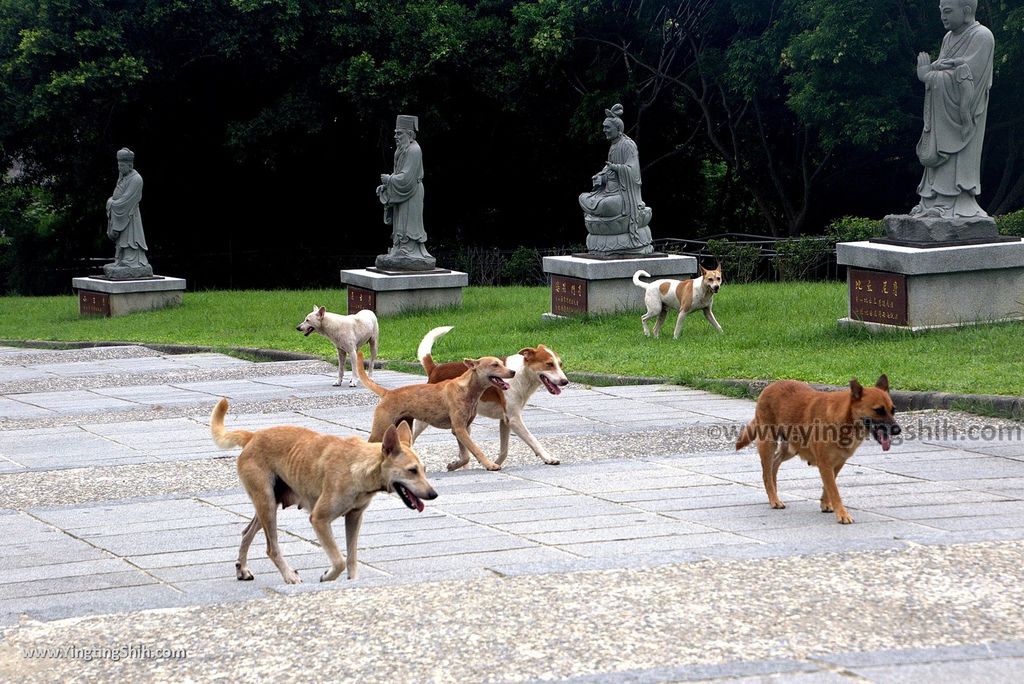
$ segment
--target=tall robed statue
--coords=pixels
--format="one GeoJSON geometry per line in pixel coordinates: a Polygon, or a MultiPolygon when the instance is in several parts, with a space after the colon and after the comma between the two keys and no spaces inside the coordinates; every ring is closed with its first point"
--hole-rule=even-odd
{"type": "Polygon", "coordinates": [[[648,254],[653,252],[651,231],[649,226],[653,210],[644,204],[641,194],[641,179],[638,150],[635,142],[624,134],[623,107],[618,103],[607,111],[602,130],[611,144],[604,168],[592,177],[592,190],[579,195],[579,204],[583,211],[588,235],[586,244],[589,252],[601,254],[648,254]]]}
{"type": "Polygon", "coordinates": [[[392,173],[380,175],[381,183],[376,190],[377,197],[384,206],[384,223],[392,226],[392,246],[387,254],[379,255],[374,263],[379,270],[418,271],[435,269],[436,261],[426,248],[427,235],[424,228],[423,214],[424,200],[422,151],[416,140],[418,128],[418,117],[410,115],[398,115],[396,120],[394,166],[392,173]]]}
{"type": "Polygon", "coordinates": [[[937,59],[932,62],[928,53],[919,53],[917,63],[917,76],[925,85],[923,132],[917,146],[917,155],[925,170],[917,191],[921,201],[909,212],[912,217],[957,219],[988,216],[976,201],[981,191],[980,167],[989,96],[993,73],[994,39],[990,30],[976,21],[977,0],[941,0],[939,6],[942,23],[947,30],[937,59]]]}
{"type": "Polygon", "coordinates": [[[143,181],[141,176],[134,168],[134,154],[129,148],[121,148],[116,154],[119,176],[114,191],[105,203],[108,222],[107,235],[115,244],[115,261],[104,266],[105,277],[113,279],[130,279],[151,277],[154,273],[147,256],[148,248],[145,237],[139,205],[142,197],[143,181]]]}

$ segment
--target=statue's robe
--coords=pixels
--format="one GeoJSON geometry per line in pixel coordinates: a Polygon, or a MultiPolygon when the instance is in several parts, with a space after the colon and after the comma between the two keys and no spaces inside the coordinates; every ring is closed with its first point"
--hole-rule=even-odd
{"type": "Polygon", "coordinates": [[[953,69],[929,72],[925,77],[924,128],[916,150],[924,171],[918,190],[922,208],[949,204],[937,196],[955,198],[951,213],[955,216],[983,215],[975,200],[981,191],[980,166],[990,88],[992,84],[994,45],[993,35],[986,27],[976,22],[957,35],[948,32],[942,42],[939,59],[958,59],[964,62],[953,69]]]}
{"type": "Polygon", "coordinates": [[[381,202],[390,207],[392,212],[393,244],[397,246],[406,241],[426,242],[427,238],[423,222],[424,189],[422,183],[423,173],[422,150],[416,141],[411,141],[407,148],[397,151],[394,160],[394,171],[384,183],[380,195],[381,202]]]}
{"type": "Polygon", "coordinates": [[[136,262],[125,265],[147,265],[148,261],[145,254],[148,249],[145,238],[139,205],[143,189],[143,178],[133,168],[128,174],[119,178],[110,200],[110,206],[108,210],[108,231],[116,234],[115,243],[118,255],[124,262],[136,262]]]}

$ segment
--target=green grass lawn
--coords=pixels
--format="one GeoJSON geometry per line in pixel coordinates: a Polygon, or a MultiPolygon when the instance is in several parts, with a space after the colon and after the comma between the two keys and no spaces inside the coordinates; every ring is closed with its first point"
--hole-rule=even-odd
{"type": "MultiPolygon", "coordinates": [[[[455,329],[435,345],[435,357],[444,360],[488,354],[504,355],[543,342],[559,351],[568,370],[669,377],[683,383],[722,378],[774,379],[791,378],[844,385],[852,375],[871,383],[884,371],[895,389],[1024,395],[1024,324],[1008,324],[915,334],[870,335],[859,331],[839,331],[835,321],[845,314],[845,285],[838,283],[784,283],[778,284],[726,285],[715,301],[716,316],[726,332],[719,336],[698,313],[687,320],[680,340],[671,340],[672,316],[661,339],[644,339],[638,314],[611,315],[564,322],[543,322],[540,315],[550,309],[548,288],[466,288],[462,308],[382,318],[381,357],[392,360],[414,360],[417,344],[428,328],[454,324],[455,329]]],[[[344,311],[344,290],[303,291],[215,291],[187,293],[182,307],[112,319],[79,319],[76,297],[0,298],[0,339],[23,340],[163,342],[228,347],[257,347],[306,352],[334,358],[333,346],[321,336],[302,337],[294,328],[316,303],[336,312],[344,311]]]]}

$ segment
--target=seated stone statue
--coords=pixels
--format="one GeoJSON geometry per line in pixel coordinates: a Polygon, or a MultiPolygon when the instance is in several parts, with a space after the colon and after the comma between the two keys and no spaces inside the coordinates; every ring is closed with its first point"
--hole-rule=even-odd
{"type": "Polygon", "coordinates": [[[624,125],[621,116],[623,109],[619,103],[606,112],[603,128],[605,136],[611,143],[606,164],[603,169],[592,178],[592,191],[580,194],[579,199],[588,233],[587,248],[592,253],[604,253],[647,254],[653,252],[651,232],[649,226],[653,210],[644,204],[641,194],[641,179],[638,152],[635,142],[623,133],[624,125]]]}

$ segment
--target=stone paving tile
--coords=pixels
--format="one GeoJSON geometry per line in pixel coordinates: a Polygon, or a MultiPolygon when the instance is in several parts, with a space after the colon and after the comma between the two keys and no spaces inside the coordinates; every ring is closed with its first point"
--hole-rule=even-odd
{"type": "Polygon", "coordinates": [[[1013,515],[1024,514],[1024,500],[1015,500],[966,503],[941,504],[916,506],[900,506],[878,507],[873,510],[877,513],[907,520],[926,520],[939,518],[968,517],[983,515],[1013,515]]]}
{"type": "Polygon", "coordinates": [[[158,583],[157,579],[134,570],[119,572],[82,575],[0,584],[0,612],[2,612],[4,601],[44,596],[53,596],[55,601],[63,600],[59,596],[113,588],[139,586],[158,583]]]}
{"type": "Polygon", "coordinates": [[[858,668],[853,672],[869,681],[881,684],[910,684],[918,682],[950,682],[987,684],[993,682],[1012,682],[1019,681],[1024,670],[1024,657],[1015,658],[993,658],[968,662],[950,663],[946,662],[867,668],[858,668]]]}
{"type": "Polygon", "coordinates": [[[57,376],[70,376],[109,375],[120,373],[120,369],[104,361],[85,361],[81,362],[47,363],[30,366],[34,370],[57,376]]]}
{"type": "Polygon", "coordinates": [[[636,553],[663,552],[668,551],[702,549],[717,545],[740,544],[752,543],[749,537],[731,533],[712,531],[713,532],[686,534],[676,534],[636,539],[565,544],[559,545],[557,549],[584,557],[592,558],[603,557],[625,559],[636,553]]]}
{"type": "Polygon", "coordinates": [[[154,406],[160,405],[199,404],[214,402],[218,399],[218,396],[204,392],[197,392],[167,385],[146,385],[142,386],[115,388],[102,388],[92,389],[94,393],[139,404],[154,406]]]}
{"type": "Polygon", "coordinates": [[[7,383],[13,383],[51,378],[54,377],[50,374],[37,368],[13,366],[0,366],[0,384],[7,383]]]}
{"type": "MultiPolygon", "coordinates": [[[[56,411],[7,397],[0,397],[0,421],[9,420],[47,417],[57,415],[56,411]]],[[[16,397],[19,395],[11,395],[10,396],[16,397]]]]}
{"type": "Polygon", "coordinates": [[[51,595],[36,596],[0,602],[0,624],[14,624],[22,613],[39,620],[55,620],[87,614],[106,614],[185,605],[189,602],[183,593],[164,584],[148,584],[137,586],[99,589],[84,593],[63,594],[60,601],[55,601],[51,595]]]}
{"type": "Polygon", "coordinates": [[[9,395],[16,398],[20,402],[52,411],[59,414],[71,414],[137,408],[138,404],[132,402],[104,396],[90,391],[73,391],[37,392],[9,395]]]}
{"type": "Polygon", "coordinates": [[[185,367],[208,369],[214,369],[253,365],[253,362],[217,353],[193,353],[195,354],[169,355],[165,357],[167,360],[185,367]]]}

